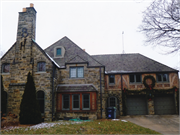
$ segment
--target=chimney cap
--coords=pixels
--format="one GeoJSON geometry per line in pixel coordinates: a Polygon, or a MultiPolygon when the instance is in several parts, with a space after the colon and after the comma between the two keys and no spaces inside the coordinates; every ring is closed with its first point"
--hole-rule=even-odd
{"type": "Polygon", "coordinates": [[[34,7],[34,4],[32,3],[30,3],[30,7],[34,7]]]}
{"type": "Polygon", "coordinates": [[[26,12],[26,7],[25,9],[24,7],[22,12],[26,12]]]}

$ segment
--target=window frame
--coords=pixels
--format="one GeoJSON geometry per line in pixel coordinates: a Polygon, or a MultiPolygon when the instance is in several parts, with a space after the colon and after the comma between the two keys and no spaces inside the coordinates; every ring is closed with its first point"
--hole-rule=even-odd
{"type": "MultiPolygon", "coordinates": [[[[80,110],[80,94],[72,94],[72,110],[80,110]],[[74,96],[77,95],[78,95],[79,108],[74,108],[74,96]]],[[[70,99],[69,98],[69,100],[70,100],[70,99]]]]}
{"type": "Polygon", "coordinates": [[[60,48],[56,48],[56,57],[62,56],[62,48],[58,47],[60,48]],[[59,56],[57,53],[58,49],[60,49],[60,53],[61,52],[59,56]]]}
{"type": "Polygon", "coordinates": [[[90,94],[86,93],[88,94],[82,94],[82,110],[90,110],[90,94]],[[88,95],[89,97],[89,108],[84,108],[84,97],[83,99],[84,95],[88,95]]]}
{"type": "Polygon", "coordinates": [[[3,63],[1,67],[1,71],[3,74],[7,74],[10,73],[10,63],[3,63]],[[9,68],[8,72],[4,72],[4,69],[7,64],[9,67],[9,68]]]}
{"type": "Polygon", "coordinates": [[[70,68],[69,73],[69,78],[84,78],[84,67],[83,66],[79,66],[77,67],[70,67],[69,70],[70,68]],[[82,77],[78,77],[78,68],[82,68],[83,70],[83,76],[82,77]],[[76,69],[76,77],[71,77],[71,69],[76,69]]]}
{"type": "Polygon", "coordinates": [[[116,84],[115,83],[115,75],[111,74],[107,77],[109,77],[109,84],[116,84]],[[110,81],[110,76],[113,76],[114,82],[112,83],[110,81]]]}
{"type": "Polygon", "coordinates": [[[44,61],[39,61],[37,64],[37,72],[46,72],[46,62],[44,61]],[[45,70],[40,71],[39,68],[39,64],[41,63],[45,63],[45,70]]]}
{"type": "MultiPolygon", "coordinates": [[[[42,115],[44,115],[45,112],[45,92],[41,90],[37,91],[36,96],[37,96],[37,99],[39,101],[39,100],[43,100],[44,101],[43,103],[44,103],[44,109],[43,109],[43,112],[41,112],[42,115]],[[43,92],[44,95],[43,95],[44,97],[43,98],[38,98],[38,92],[43,92]]],[[[39,105],[41,105],[39,104],[39,105]]],[[[39,103],[39,102],[38,102],[39,103]]],[[[41,110],[40,111],[41,111],[41,110]]]]}
{"type": "Polygon", "coordinates": [[[130,74],[129,77],[129,83],[133,84],[134,83],[142,83],[142,75],[140,74],[130,74]],[[140,75],[140,82],[137,82],[136,80],[136,76],[139,75],[140,75]],[[134,77],[134,82],[131,82],[130,76],[133,75],[134,77]]]}
{"type": "Polygon", "coordinates": [[[156,75],[156,79],[158,83],[162,83],[169,82],[169,74],[167,73],[157,73],[156,75]],[[166,77],[167,81],[164,81],[163,76],[166,75],[167,75],[167,79],[166,77]],[[158,80],[158,75],[161,75],[161,81],[158,80]]]}
{"type": "Polygon", "coordinates": [[[62,110],[70,110],[70,94],[62,94],[62,110]],[[68,109],[64,108],[63,109],[64,99],[64,95],[68,95],[69,99],[69,108],[68,109]]]}

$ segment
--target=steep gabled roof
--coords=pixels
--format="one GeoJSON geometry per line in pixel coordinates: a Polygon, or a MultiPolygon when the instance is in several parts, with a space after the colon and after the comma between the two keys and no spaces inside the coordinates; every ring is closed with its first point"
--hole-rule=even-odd
{"type": "Polygon", "coordinates": [[[104,65],[105,65],[105,72],[108,73],[135,73],[140,72],[138,73],[147,72],[178,72],[178,70],[176,70],[158,62],[142,55],[138,53],[134,54],[119,54],[101,55],[92,55],[93,58],[98,60],[98,61],[104,65]]]}
{"type": "Polygon", "coordinates": [[[78,55],[76,55],[76,56],[68,61],[66,62],[69,63],[86,63],[87,61],[82,58],[78,55]]]}
{"type": "Polygon", "coordinates": [[[78,62],[76,63],[81,63],[82,61],[87,62],[89,67],[96,67],[103,66],[102,64],[97,61],[97,60],[92,57],[87,53],[84,51],[78,46],[74,43],[68,38],[67,37],[63,37],[63,38],[53,44],[44,50],[49,56],[53,58],[55,62],[59,64],[60,67],[64,67],[66,63],[67,63],[74,59],[75,57],[74,61],[78,62]],[[54,58],[54,48],[58,46],[63,46],[65,49],[65,54],[63,58],[54,58]],[[77,56],[79,57],[76,57],[77,56]]]}

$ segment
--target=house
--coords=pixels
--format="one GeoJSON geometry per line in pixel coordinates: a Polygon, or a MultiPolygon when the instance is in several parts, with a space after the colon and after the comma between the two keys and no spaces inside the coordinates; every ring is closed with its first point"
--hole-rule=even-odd
{"type": "Polygon", "coordinates": [[[42,115],[45,121],[51,121],[56,119],[88,117],[90,119],[107,118],[107,107],[116,107],[116,116],[117,118],[123,115],[135,115],[158,114],[178,114],[178,94],[179,90],[178,71],[151,59],[148,58],[140,54],[123,54],[101,55],[90,55],[73,42],[68,37],[64,37],[47,48],[43,50],[35,41],[36,21],[36,11],[31,3],[29,7],[23,9],[23,12],[19,12],[19,18],[16,42],[12,46],[4,55],[1,59],[1,74],[3,77],[3,83],[5,90],[7,93],[7,112],[11,112],[19,115],[20,109],[20,105],[25,85],[28,72],[31,72],[33,76],[37,92],[37,98],[39,102],[42,115]]]}

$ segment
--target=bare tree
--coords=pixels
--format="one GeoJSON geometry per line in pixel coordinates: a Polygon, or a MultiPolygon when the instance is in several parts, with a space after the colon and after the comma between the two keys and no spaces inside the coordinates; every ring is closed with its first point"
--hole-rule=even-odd
{"type": "Polygon", "coordinates": [[[154,47],[158,46],[163,47],[166,51],[167,49],[166,54],[169,54],[177,52],[180,50],[180,6],[178,0],[154,0],[151,4],[143,13],[143,19],[142,23],[139,28],[140,32],[142,32],[145,34],[146,38],[146,45],[151,45],[154,47]]]}

